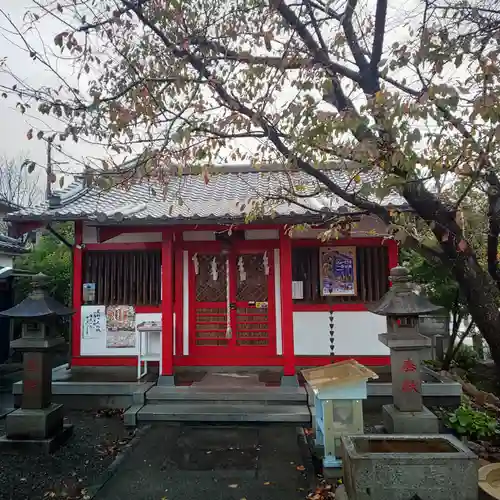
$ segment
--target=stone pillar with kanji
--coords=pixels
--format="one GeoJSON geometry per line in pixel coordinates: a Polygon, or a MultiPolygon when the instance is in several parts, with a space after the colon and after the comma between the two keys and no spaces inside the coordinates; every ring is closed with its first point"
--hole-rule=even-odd
{"type": "Polygon", "coordinates": [[[392,269],[390,275],[392,286],[380,301],[369,310],[376,314],[386,316],[387,320],[387,333],[379,334],[379,340],[390,349],[393,404],[383,406],[383,415],[384,425],[388,433],[405,434],[431,434],[438,433],[439,426],[437,417],[423,405],[422,390],[422,373],[421,369],[422,357],[428,350],[432,342],[430,338],[423,335],[419,332],[419,315],[436,313],[441,308],[433,304],[424,296],[417,293],[414,286],[410,281],[409,272],[403,267],[399,266],[392,269]]]}
{"type": "Polygon", "coordinates": [[[22,322],[22,336],[11,342],[11,347],[23,353],[23,394],[20,408],[7,415],[5,424],[6,434],[0,438],[0,450],[5,449],[10,450],[51,452],[71,436],[73,426],[64,423],[63,405],[53,404],[51,400],[52,374],[52,352],[65,342],[63,337],[58,334],[62,318],[69,316],[74,312],[58,302],[47,294],[43,287],[46,277],[40,274],[33,277],[33,291],[20,303],[8,310],[0,312],[3,317],[16,318],[22,322]]]}

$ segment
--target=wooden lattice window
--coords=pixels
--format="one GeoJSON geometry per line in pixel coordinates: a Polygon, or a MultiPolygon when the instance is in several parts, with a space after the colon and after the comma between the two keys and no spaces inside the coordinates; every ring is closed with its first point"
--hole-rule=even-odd
{"type": "Polygon", "coordinates": [[[102,305],[161,305],[161,250],[151,250],[147,251],[84,251],[83,266],[83,283],[95,283],[96,287],[95,301],[86,303],[102,305]]]}
{"type": "Polygon", "coordinates": [[[237,301],[268,301],[268,276],[265,272],[263,254],[258,254],[245,254],[238,257],[236,266],[237,268],[236,274],[237,278],[237,301]],[[241,264],[246,279],[242,280],[239,269],[241,264]]]}
{"type": "Polygon", "coordinates": [[[294,281],[302,281],[304,296],[303,300],[295,300],[296,303],[309,304],[357,302],[371,302],[379,300],[386,292],[389,284],[388,253],[387,246],[375,246],[371,247],[356,247],[357,291],[357,296],[323,297],[320,292],[319,247],[297,247],[292,250],[292,275],[294,281]]]}
{"type": "Polygon", "coordinates": [[[226,302],[227,298],[227,279],[226,258],[220,255],[198,254],[192,258],[197,259],[196,290],[196,300],[199,302],[226,302]]]}

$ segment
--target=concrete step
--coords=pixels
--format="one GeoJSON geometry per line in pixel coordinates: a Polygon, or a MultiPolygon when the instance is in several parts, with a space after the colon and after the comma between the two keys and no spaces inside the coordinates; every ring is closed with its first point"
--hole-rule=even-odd
{"type": "Polygon", "coordinates": [[[192,403],[160,404],[147,404],[137,412],[137,421],[145,423],[155,421],[211,423],[218,423],[222,424],[229,423],[279,423],[301,425],[310,425],[311,417],[307,405],[268,405],[245,403],[247,404],[235,404],[231,402],[224,404],[207,404],[191,402],[192,403]]]}
{"type": "Polygon", "coordinates": [[[247,388],[226,388],[222,389],[212,388],[186,387],[173,387],[155,386],[145,393],[146,403],[163,403],[167,402],[176,403],[196,402],[199,403],[204,402],[212,404],[224,404],[229,402],[236,403],[249,403],[253,402],[257,404],[272,405],[298,405],[307,403],[307,394],[304,388],[277,387],[247,388]]]}

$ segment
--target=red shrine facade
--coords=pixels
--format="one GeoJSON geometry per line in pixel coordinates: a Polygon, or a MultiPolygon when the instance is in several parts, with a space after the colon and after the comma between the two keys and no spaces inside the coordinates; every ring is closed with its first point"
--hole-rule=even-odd
{"type": "MultiPolygon", "coordinates": [[[[75,229],[73,256],[73,306],[76,312],[72,319],[71,362],[73,366],[136,366],[144,361],[159,363],[160,375],[171,376],[177,367],[219,366],[230,367],[280,367],[285,375],[294,375],[298,367],[319,365],[352,357],[366,365],[389,365],[389,351],[377,338],[385,329],[385,318],[369,313],[366,305],[377,300],[387,291],[389,271],[398,261],[397,243],[388,237],[386,227],[374,216],[357,212],[337,197],[322,195],[301,198],[300,205],[289,202],[261,203],[262,199],[291,182],[311,183],[302,173],[270,168],[257,171],[246,167],[225,167],[213,172],[208,181],[196,173],[172,177],[166,195],[160,196],[161,187],[145,181],[132,185],[129,189],[115,188],[105,191],[86,185],[79,179],[44,205],[16,213],[10,218],[20,230],[62,221],[73,221],[75,229]],[[346,221],[336,238],[323,241],[321,236],[335,218],[346,221]],[[306,223],[308,228],[295,226],[306,223]]],[[[395,197],[382,202],[392,206],[402,206],[401,199],[395,197]]],[[[325,171],[341,184],[340,173],[332,168],[325,171]]]]}

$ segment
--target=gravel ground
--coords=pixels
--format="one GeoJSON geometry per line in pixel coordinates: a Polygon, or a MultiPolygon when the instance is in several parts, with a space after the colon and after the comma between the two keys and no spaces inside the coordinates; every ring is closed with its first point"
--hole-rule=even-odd
{"type": "MultiPolygon", "coordinates": [[[[0,500],[17,500],[62,499],[69,500],[84,499],[88,488],[99,483],[102,475],[118,453],[130,440],[133,436],[124,426],[120,416],[114,412],[97,414],[93,412],[68,412],[67,420],[74,425],[74,434],[68,443],[50,456],[30,456],[18,454],[1,454],[0,459],[0,500]]],[[[0,420],[0,435],[4,433],[5,420],[0,420]]]]}

